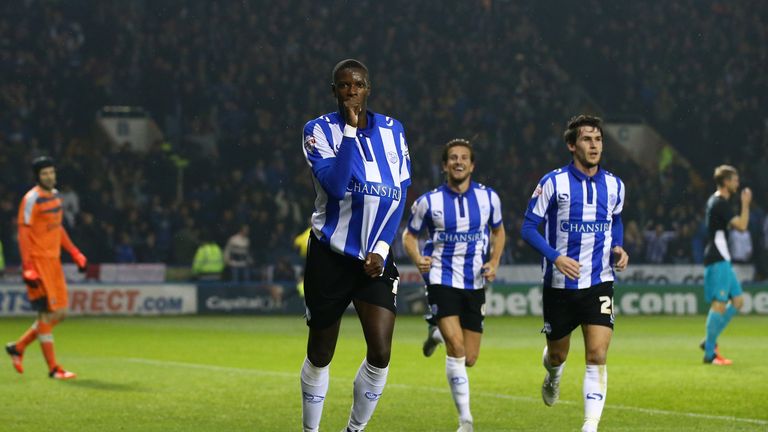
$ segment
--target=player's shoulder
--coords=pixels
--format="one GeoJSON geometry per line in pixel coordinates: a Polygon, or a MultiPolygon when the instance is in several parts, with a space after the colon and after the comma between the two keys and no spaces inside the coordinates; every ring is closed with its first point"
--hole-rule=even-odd
{"type": "Polygon", "coordinates": [[[618,182],[623,183],[623,182],[619,176],[618,176],[612,172],[601,168],[602,171],[605,176],[615,178],[618,182]]]}
{"type": "Polygon", "coordinates": [[[543,175],[539,183],[544,184],[548,181],[552,179],[553,179],[559,175],[567,175],[568,171],[567,165],[566,167],[562,167],[556,168],[543,175]]]}
{"type": "Polygon", "coordinates": [[[471,182],[473,189],[484,191],[486,191],[492,194],[497,194],[497,192],[491,187],[482,183],[478,182],[471,182]]]}
{"type": "Polygon", "coordinates": [[[423,203],[428,206],[430,201],[430,196],[431,196],[437,193],[440,193],[440,187],[436,187],[422,194],[418,197],[416,198],[415,202],[420,204],[423,203]]]}
{"type": "Polygon", "coordinates": [[[341,125],[342,121],[338,113],[339,112],[330,112],[332,113],[327,113],[310,120],[306,123],[304,127],[305,131],[310,130],[308,131],[314,130],[315,126],[323,124],[332,125],[341,125]]]}
{"type": "Polygon", "coordinates": [[[387,128],[398,131],[404,131],[404,127],[400,121],[390,116],[385,115],[380,113],[373,112],[375,122],[377,126],[387,128]]]}
{"type": "Polygon", "coordinates": [[[41,192],[39,186],[35,186],[30,189],[24,194],[23,198],[26,202],[30,202],[30,201],[34,202],[41,196],[41,192]]]}

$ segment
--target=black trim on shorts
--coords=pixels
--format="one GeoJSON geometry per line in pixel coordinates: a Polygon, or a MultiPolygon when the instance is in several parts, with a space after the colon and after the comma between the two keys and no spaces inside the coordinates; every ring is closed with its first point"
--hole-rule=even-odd
{"type": "Polygon", "coordinates": [[[480,333],[483,333],[486,297],[484,288],[471,290],[454,288],[449,286],[437,284],[427,285],[426,291],[428,311],[424,318],[432,325],[437,325],[437,321],[442,318],[449,316],[459,316],[460,322],[462,328],[480,333]]]}
{"type": "Polygon", "coordinates": [[[32,301],[30,301],[31,309],[38,312],[50,312],[47,296],[43,296],[32,301]]]}
{"type": "Polygon", "coordinates": [[[544,286],[543,293],[543,312],[544,326],[541,332],[545,334],[548,340],[558,340],[568,335],[579,326],[584,324],[597,325],[614,328],[613,297],[614,293],[613,281],[608,281],[583,289],[563,289],[544,286]]]}
{"type": "Polygon", "coordinates": [[[372,278],[365,273],[363,261],[335,252],[327,245],[321,242],[311,232],[305,266],[304,287],[307,325],[312,328],[323,329],[332,325],[341,318],[344,312],[353,300],[358,300],[388,309],[396,314],[396,293],[399,283],[399,275],[391,253],[387,258],[382,276],[372,278]]]}

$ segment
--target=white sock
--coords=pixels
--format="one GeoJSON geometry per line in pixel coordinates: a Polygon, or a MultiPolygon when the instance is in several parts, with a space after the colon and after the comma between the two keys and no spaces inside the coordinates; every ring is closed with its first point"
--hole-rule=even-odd
{"type": "Polygon", "coordinates": [[[384,368],[378,368],[371,365],[364,359],[355,378],[353,393],[354,399],[347,428],[354,432],[363,431],[371,417],[383,392],[385,386],[388,373],[388,366],[384,368]]]}
{"type": "Polygon", "coordinates": [[[459,414],[459,422],[472,422],[473,420],[470,410],[470,391],[468,378],[465,365],[466,357],[455,358],[455,357],[446,356],[446,374],[449,386],[451,390],[454,401],[459,414]]]}
{"type": "Polygon", "coordinates": [[[319,426],[322,414],[323,406],[329,383],[329,366],[319,368],[315,366],[306,358],[301,370],[302,409],[302,414],[303,428],[304,432],[315,432],[319,431],[319,426]]]}
{"type": "Polygon", "coordinates": [[[554,380],[559,381],[563,373],[566,362],[564,362],[558,366],[552,366],[549,361],[548,354],[548,349],[545,345],[543,355],[543,365],[548,372],[550,377],[550,380],[554,380]]]}
{"type": "Polygon", "coordinates": [[[597,431],[597,426],[600,420],[604,405],[607,392],[607,369],[606,365],[587,365],[584,380],[583,386],[585,421],[584,426],[582,430],[586,432],[593,432],[597,431]]]}
{"type": "Polygon", "coordinates": [[[443,337],[438,327],[435,327],[432,333],[431,338],[435,341],[439,343],[443,343],[445,342],[443,337]]]}

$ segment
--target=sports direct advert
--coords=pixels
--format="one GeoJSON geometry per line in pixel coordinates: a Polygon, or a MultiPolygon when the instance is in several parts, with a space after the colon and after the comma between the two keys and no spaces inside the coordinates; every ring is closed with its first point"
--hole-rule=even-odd
{"type": "MultiPolygon", "coordinates": [[[[195,285],[186,284],[70,284],[68,288],[69,296],[69,315],[139,315],[144,316],[193,314],[197,313],[197,290],[195,285]]],[[[2,284],[0,288],[0,316],[22,316],[35,314],[28,301],[25,287],[12,284],[2,284]]]]}

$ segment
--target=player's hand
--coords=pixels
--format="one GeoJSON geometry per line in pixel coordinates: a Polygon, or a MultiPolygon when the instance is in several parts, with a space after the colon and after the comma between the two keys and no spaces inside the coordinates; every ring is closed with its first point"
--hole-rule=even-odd
{"type": "Polygon", "coordinates": [[[74,262],[77,266],[80,273],[84,273],[86,270],[88,261],[84,254],[78,251],[72,255],[72,258],[74,262]]]}
{"type": "Polygon", "coordinates": [[[614,266],[615,270],[620,272],[626,269],[629,261],[629,256],[624,249],[620,246],[614,246],[612,249],[612,253],[614,254],[614,258],[615,262],[614,266]]]}
{"type": "Polygon", "coordinates": [[[430,271],[432,262],[432,258],[428,256],[420,256],[418,260],[416,261],[416,265],[418,269],[421,274],[427,273],[430,271]]]}
{"type": "Polygon", "coordinates": [[[494,282],[498,265],[489,261],[482,266],[483,275],[488,282],[494,282]]]}
{"type": "Polygon", "coordinates": [[[554,264],[557,269],[567,277],[571,279],[579,279],[580,273],[580,264],[575,260],[565,255],[561,255],[555,260],[554,264]]]}
{"type": "Polygon", "coordinates": [[[382,275],[384,270],[384,258],[377,253],[369,252],[364,263],[364,271],[368,276],[373,277],[377,277],[382,275]]]}
{"type": "Polygon", "coordinates": [[[750,188],[746,187],[741,191],[740,197],[741,201],[741,202],[743,206],[749,206],[752,200],[752,192],[750,188]]]}
{"type": "Polygon", "coordinates": [[[358,127],[360,118],[360,114],[362,110],[362,102],[360,98],[356,97],[352,97],[343,102],[344,106],[345,122],[346,124],[351,126],[358,127]]]}
{"type": "Polygon", "coordinates": [[[33,269],[27,269],[23,271],[22,275],[24,283],[30,288],[34,289],[40,287],[41,280],[38,273],[33,269]]]}

